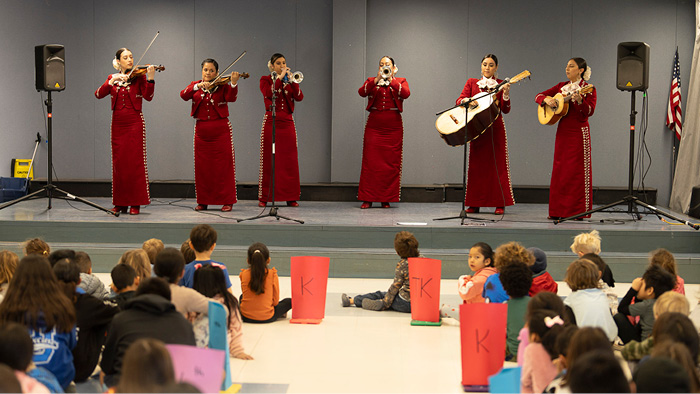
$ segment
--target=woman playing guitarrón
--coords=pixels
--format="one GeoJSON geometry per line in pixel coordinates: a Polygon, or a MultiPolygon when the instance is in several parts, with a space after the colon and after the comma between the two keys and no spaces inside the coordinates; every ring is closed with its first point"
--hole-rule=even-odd
{"type": "MultiPolygon", "coordinates": [[[[496,207],[495,214],[503,215],[505,206],[514,205],[514,200],[510,176],[506,130],[502,116],[498,116],[491,126],[485,130],[483,134],[470,142],[469,152],[468,180],[465,195],[465,204],[469,207],[466,212],[471,213],[479,212],[479,207],[496,207]]],[[[486,54],[481,62],[481,79],[469,78],[455,104],[465,103],[471,97],[491,90],[503,81],[496,78],[498,67],[498,58],[492,54],[486,54]]],[[[500,109],[501,114],[510,113],[511,105],[509,94],[510,84],[506,83],[499,92],[494,95],[494,102],[500,109]]]]}

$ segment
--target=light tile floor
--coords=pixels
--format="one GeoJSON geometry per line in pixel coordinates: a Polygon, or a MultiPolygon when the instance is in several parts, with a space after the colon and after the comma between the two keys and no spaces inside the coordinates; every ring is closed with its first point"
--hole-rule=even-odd
{"type": "MultiPolygon", "coordinates": [[[[410,326],[410,314],[386,311],[382,312],[369,311],[354,307],[341,308],[339,295],[344,292],[352,295],[387,289],[391,281],[383,279],[362,279],[330,278],[328,282],[325,318],[320,325],[304,325],[290,324],[288,319],[261,325],[244,323],[244,347],[255,359],[251,361],[231,359],[232,381],[243,384],[241,392],[336,393],[462,393],[459,326],[447,322],[439,327],[410,326]]],[[[456,292],[456,280],[441,280],[441,303],[458,304],[460,300],[456,292]]],[[[699,284],[686,284],[686,292],[692,306],[698,306],[699,284]]],[[[292,296],[289,277],[280,277],[280,297],[292,296]]],[[[621,298],[629,288],[629,283],[618,283],[614,289],[621,298]]],[[[567,285],[559,282],[559,294],[564,296],[570,293],[567,285]]],[[[231,276],[234,289],[239,289],[238,276],[231,276]]],[[[109,274],[96,274],[106,283],[110,283],[109,274]]]]}

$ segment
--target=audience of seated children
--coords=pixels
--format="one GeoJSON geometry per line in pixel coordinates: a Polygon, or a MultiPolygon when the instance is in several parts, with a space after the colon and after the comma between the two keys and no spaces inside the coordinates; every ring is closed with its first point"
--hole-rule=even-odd
{"type": "Polygon", "coordinates": [[[152,269],[155,263],[156,256],[165,248],[164,244],[160,239],[152,238],[145,241],[142,245],[142,249],[146,252],[152,269]]]}
{"type": "Polygon", "coordinates": [[[553,293],[547,292],[540,292],[530,299],[528,303],[525,315],[525,324],[518,336],[519,343],[517,355],[517,361],[519,366],[523,366],[524,349],[529,343],[529,330],[527,324],[529,318],[535,311],[542,310],[549,310],[553,311],[558,315],[562,317],[566,325],[576,325],[575,317],[571,308],[565,305],[560,297],[553,293]]]}
{"type": "Polygon", "coordinates": [[[571,372],[569,375],[569,382],[570,392],[579,393],[630,393],[630,385],[618,361],[610,351],[596,350],[584,354],[571,368],[571,372]]]}
{"type": "Polygon", "coordinates": [[[524,351],[524,357],[521,375],[521,393],[542,393],[545,388],[557,376],[557,367],[553,364],[552,359],[556,352],[554,348],[558,334],[562,332],[564,328],[564,320],[556,312],[549,310],[539,310],[534,312],[529,317],[528,326],[530,334],[529,342],[524,351]]]}
{"type": "Polygon", "coordinates": [[[588,253],[580,257],[594,263],[598,268],[599,279],[598,282],[598,286],[606,295],[608,300],[608,304],[612,315],[615,315],[617,313],[618,303],[619,303],[618,296],[615,292],[602,278],[604,272],[609,269],[607,265],[603,259],[599,255],[592,253],[588,253]]]}
{"type": "Polygon", "coordinates": [[[506,360],[513,360],[517,359],[519,342],[518,337],[520,330],[525,326],[525,317],[530,299],[528,293],[531,288],[532,282],[532,272],[528,266],[523,263],[515,262],[502,267],[500,274],[500,280],[509,298],[507,302],[507,328],[506,351],[506,360]]]}
{"type": "MultiPolygon", "coordinates": [[[[198,291],[202,295],[221,303],[226,307],[228,313],[227,318],[227,337],[230,356],[236,358],[252,361],[253,357],[246,353],[243,346],[242,335],[242,322],[239,310],[239,305],[236,299],[226,288],[222,270],[212,265],[206,265],[195,271],[194,278],[194,290],[198,291]]],[[[195,338],[199,347],[208,347],[209,343],[209,320],[205,314],[200,313],[192,316],[195,338]]]]}
{"type": "Polygon", "coordinates": [[[166,248],[156,256],[154,268],[156,276],[163,279],[169,283],[171,294],[171,301],[175,306],[177,311],[183,314],[184,317],[188,317],[188,313],[200,313],[206,315],[208,314],[208,306],[211,299],[204,296],[199,292],[190,288],[177,285],[184,275],[185,261],[180,251],[174,248],[166,248]]]}
{"type": "Polygon", "coordinates": [[[558,285],[547,271],[547,257],[545,252],[540,249],[535,247],[532,247],[527,249],[534,256],[534,262],[529,267],[533,275],[532,285],[529,291],[529,296],[533,296],[540,292],[545,291],[556,294],[558,291],[558,285]]]}
{"type": "Polygon", "coordinates": [[[279,280],[276,268],[268,268],[270,257],[268,248],[263,243],[254,243],[248,248],[247,261],[250,268],[242,269],[239,275],[242,293],[240,299],[240,309],[242,321],[252,323],[266,323],[273,322],[280,318],[286,317],[287,312],[292,308],[291,298],[279,299],[279,280]]]}
{"type": "Polygon", "coordinates": [[[75,309],[71,301],[62,291],[49,263],[46,258],[38,255],[30,255],[23,258],[18,265],[3,301],[0,305],[0,324],[8,322],[17,322],[27,327],[34,343],[42,349],[54,349],[50,352],[39,352],[35,354],[33,360],[36,365],[47,369],[54,374],[63,388],[67,388],[73,380],[75,373],[73,362],[72,350],[76,346],[77,338],[75,309]]]}
{"type": "Polygon", "coordinates": [[[212,226],[205,224],[201,224],[192,228],[189,238],[189,245],[195,254],[195,260],[186,264],[183,279],[178,283],[182,286],[192,288],[193,284],[194,271],[204,265],[211,264],[223,269],[228,291],[233,292],[227,268],[224,264],[211,259],[212,254],[216,246],[218,235],[216,231],[212,226]]]}
{"type": "Polygon", "coordinates": [[[171,292],[168,283],[160,278],[147,278],[141,282],[134,297],[124,305],[124,309],[113,318],[105,344],[100,365],[104,374],[104,382],[108,387],[118,385],[124,365],[124,357],[126,350],[132,343],[141,338],[151,338],[158,339],[168,344],[196,345],[191,323],[177,311],[171,301],[171,292]]]}
{"type": "Polygon", "coordinates": [[[697,349],[696,349],[694,358],[693,353],[684,343],[664,339],[656,346],[654,348],[651,355],[652,358],[660,357],[664,357],[675,361],[681,365],[687,374],[690,382],[690,388],[689,392],[694,393],[700,392],[700,373],[698,369],[697,358],[697,349]]]}
{"type": "Polygon", "coordinates": [[[6,250],[2,250],[0,253],[0,302],[1,302],[12,278],[16,269],[19,259],[17,255],[13,252],[6,250]]]}
{"type": "Polygon", "coordinates": [[[4,364],[10,367],[21,384],[21,391],[15,391],[13,392],[32,393],[53,393],[57,392],[62,393],[63,389],[56,379],[48,370],[43,375],[45,379],[39,380],[31,376],[28,371],[33,368],[32,364],[33,352],[33,342],[25,326],[14,322],[7,322],[0,325],[0,365],[4,364]]]}
{"type": "Polygon", "coordinates": [[[77,344],[72,352],[75,371],[74,383],[83,383],[91,376],[97,365],[100,353],[105,340],[107,330],[114,316],[119,311],[116,306],[106,304],[100,300],[90,295],[76,291],[80,278],[80,270],[76,262],[65,259],[56,263],[53,270],[64,293],[72,302],[76,310],[78,337],[77,344]]]}
{"type": "Polygon", "coordinates": [[[692,322],[688,319],[680,319],[681,320],[687,320],[688,325],[684,325],[685,322],[680,322],[679,318],[672,315],[665,316],[660,320],[660,316],[670,312],[680,313],[685,316],[689,316],[689,302],[685,296],[675,292],[666,292],[658,298],[654,304],[653,311],[655,320],[651,336],[641,342],[633,340],[623,346],[621,353],[625,360],[632,361],[636,361],[641,359],[645,356],[650,355],[656,339],[659,334],[669,335],[673,335],[674,340],[680,340],[677,338],[684,337],[682,334],[684,330],[695,330],[692,322]]]}
{"type": "Polygon", "coordinates": [[[111,288],[116,295],[109,300],[110,301],[117,305],[120,310],[123,310],[125,303],[133,297],[140,283],[140,277],[136,276],[136,271],[131,266],[124,264],[117,264],[111,271],[111,277],[112,281],[111,288]]]}
{"type": "MultiPolygon", "coordinates": [[[[468,265],[475,275],[463,275],[458,278],[458,292],[460,296],[465,304],[476,303],[484,303],[483,288],[487,278],[497,272],[494,266],[494,254],[492,248],[487,244],[483,242],[479,242],[470,248],[468,258],[468,265]]],[[[459,307],[443,304],[440,311],[441,317],[450,317],[459,320],[459,307]]]]}
{"type": "Polygon", "coordinates": [[[196,259],[196,256],[194,251],[190,246],[190,242],[189,238],[183,242],[180,248],[180,251],[185,259],[186,264],[190,263],[196,259]]]}
{"type": "Polygon", "coordinates": [[[109,297],[109,292],[107,288],[101,280],[97,276],[92,273],[92,263],[90,257],[85,251],[77,251],[74,259],[80,270],[80,281],[79,288],[83,289],[87,294],[95,297],[101,300],[105,300],[109,297]]]}
{"type": "Polygon", "coordinates": [[[172,360],[169,352],[163,342],[157,339],[151,338],[141,338],[130,344],[125,353],[121,378],[118,384],[114,390],[117,393],[168,393],[165,388],[175,383],[176,378],[172,360]]]}
{"type": "Polygon", "coordinates": [[[570,295],[565,298],[564,303],[573,309],[578,327],[600,327],[606,334],[610,342],[614,341],[618,334],[618,330],[614,320],[610,312],[607,297],[603,291],[598,288],[598,267],[589,260],[579,259],[571,263],[567,269],[565,277],[565,281],[572,291],[570,295]]]}
{"type": "Polygon", "coordinates": [[[666,357],[653,357],[640,364],[634,372],[633,376],[636,389],[634,392],[643,393],[687,393],[691,392],[690,380],[687,372],[680,363],[666,357]]]}
{"type": "Polygon", "coordinates": [[[28,240],[24,242],[23,247],[25,257],[26,256],[34,254],[49,258],[48,257],[51,252],[49,244],[39,238],[34,238],[28,240]]]}
{"type": "MultiPolygon", "coordinates": [[[[600,255],[601,253],[601,238],[597,230],[593,230],[589,233],[582,233],[577,235],[574,239],[574,241],[570,247],[573,253],[575,253],[580,258],[589,253],[600,255]]],[[[615,282],[612,271],[610,269],[606,264],[601,276],[602,280],[610,287],[614,287],[615,282]]]]}
{"type": "Polygon", "coordinates": [[[654,322],[653,306],[657,298],[666,292],[672,290],[676,285],[674,277],[664,269],[658,266],[650,265],[641,278],[635,278],[632,282],[631,286],[627,293],[620,302],[618,308],[619,313],[615,315],[614,320],[618,328],[618,334],[624,345],[632,340],[642,341],[650,336],[654,322]],[[626,316],[640,316],[639,323],[634,326],[626,316]],[[633,297],[637,302],[631,304],[633,297]]]}
{"type": "MultiPolygon", "coordinates": [[[[524,263],[529,266],[533,264],[535,259],[533,255],[519,243],[515,242],[510,242],[501,245],[497,248],[494,254],[494,266],[499,272],[502,267],[513,262],[517,262],[524,263]]],[[[483,296],[491,302],[502,303],[508,300],[508,296],[505,291],[500,281],[500,274],[496,273],[488,277],[484,285],[483,296]]]]}
{"type": "Polygon", "coordinates": [[[132,267],[136,272],[137,278],[138,276],[141,281],[152,276],[151,264],[147,254],[143,249],[133,249],[127,251],[123,253],[119,260],[118,264],[124,264],[132,267]]]}
{"type": "Polygon", "coordinates": [[[378,311],[387,310],[392,310],[400,312],[410,313],[411,309],[410,298],[410,283],[408,263],[408,258],[415,257],[420,257],[419,246],[418,241],[412,233],[406,231],[402,231],[395,234],[394,244],[394,248],[397,254],[401,259],[396,265],[394,279],[387,292],[379,291],[372,293],[364,294],[353,297],[348,297],[346,293],[341,294],[341,303],[343,307],[348,307],[352,305],[365,309],[378,311]]]}
{"type": "Polygon", "coordinates": [[[684,280],[678,274],[677,264],[674,255],[666,249],[661,248],[650,252],[649,257],[650,265],[659,265],[673,275],[676,279],[676,285],[673,291],[685,295],[684,280]]]}

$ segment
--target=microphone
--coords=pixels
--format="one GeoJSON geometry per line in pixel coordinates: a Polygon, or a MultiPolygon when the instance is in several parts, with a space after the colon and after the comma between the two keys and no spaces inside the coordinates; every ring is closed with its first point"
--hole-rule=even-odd
{"type": "Polygon", "coordinates": [[[275,80],[273,79],[277,78],[278,74],[274,71],[272,71],[271,74],[272,79],[275,80]]]}

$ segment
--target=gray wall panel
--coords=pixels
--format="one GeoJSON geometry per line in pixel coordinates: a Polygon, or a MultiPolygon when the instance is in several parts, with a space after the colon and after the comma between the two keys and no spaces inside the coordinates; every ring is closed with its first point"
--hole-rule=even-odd
{"type": "MultiPolygon", "coordinates": [[[[41,97],[34,89],[33,45],[56,42],[66,45],[67,89],[54,95],[55,168],[60,178],[105,179],[111,176],[109,137],[110,111],[108,99],[96,101],[92,93],[113,70],[110,63],[116,49],[126,45],[139,57],[157,29],[162,32],[144,61],[166,65],[166,71],[157,75],[155,99],[144,106],[148,138],[150,180],[192,179],[192,123],[188,105],[177,96],[188,82],[199,77],[201,59],[212,56],[224,66],[243,50],[249,51],[235,69],[251,73],[252,78],[240,82],[239,102],[230,105],[239,181],[255,181],[258,175],[260,126],[264,110],[258,87],[259,77],[267,73],[266,63],[273,52],[283,52],[292,68],[304,72],[306,79],[301,85],[306,97],[296,110],[302,182],[358,182],[363,129],[367,113],[356,89],[375,71],[380,55],[392,54],[400,68],[399,75],[408,78],[412,93],[405,106],[404,184],[458,183],[461,179],[461,149],[446,146],[434,131],[434,113],[453,104],[467,77],[478,76],[480,56],[490,51],[500,56],[499,76],[511,76],[527,68],[534,74],[531,81],[512,87],[513,110],[505,118],[509,140],[512,179],[515,185],[548,185],[551,169],[555,127],[539,125],[535,117],[534,94],[564,79],[564,62],[573,55],[588,59],[599,94],[599,104],[592,122],[594,186],[627,186],[629,93],[615,90],[616,44],[622,41],[647,41],[651,46],[648,144],[653,163],[645,184],[659,189],[659,204],[667,204],[670,187],[672,138],[663,123],[668,93],[673,52],[678,45],[686,98],[695,22],[692,1],[560,1],[415,1],[265,0],[257,2],[212,0],[207,2],[158,0],[142,4],[129,0],[115,8],[114,4],[87,0],[43,1],[7,1],[0,4],[0,50],[6,55],[0,58],[0,67],[6,71],[0,81],[11,94],[0,97],[0,176],[8,176],[11,157],[30,157],[36,131],[45,136],[41,97]]],[[[46,176],[46,146],[42,145],[35,168],[39,177],[46,176]]],[[[641,128],[641,94],[637,94],[637,126],[641,128]]]]}

